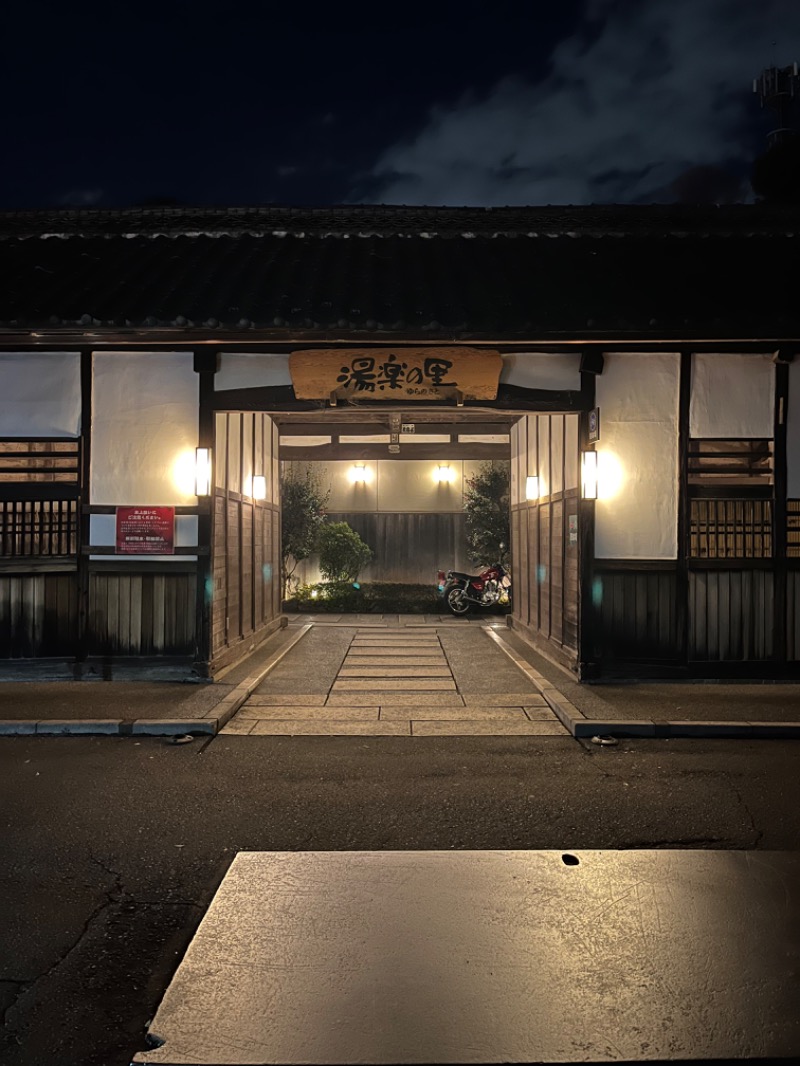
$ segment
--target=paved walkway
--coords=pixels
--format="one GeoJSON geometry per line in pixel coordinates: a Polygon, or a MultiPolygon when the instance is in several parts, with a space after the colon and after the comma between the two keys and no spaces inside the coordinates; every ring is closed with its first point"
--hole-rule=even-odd
{"type": "Polygon", "coordinates": [[[446,624],[349,626],[341,622],[310,628],[303,639],[261,683],[223,730],[222,734],[255,735],[371,735],[414,736],[499,735],[566,736],[568,732],[529,677],[518,670],[488,637],[486,624],[454,628],[446,624]]]}
{"type": "Polygon", "coordinates": [[[396,615],[295,615],[246,659],[224,672],[214,684],[194,684],[113,678],[75,681],[57,680],[19,680],[14,664],[0,665],[0,735],[27,734],[283,734],[443,736],[454,735],[618,737],[780,737],[800,739],[800,684],[679,682],[581,685],[566,671],[525,643],[500,615],[471,615],[467,617],[396,615]]]}

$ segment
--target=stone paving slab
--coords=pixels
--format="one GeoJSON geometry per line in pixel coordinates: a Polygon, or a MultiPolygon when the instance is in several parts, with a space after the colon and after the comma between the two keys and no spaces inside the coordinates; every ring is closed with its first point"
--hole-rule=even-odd
{"type": "Polygon", "coordinates": [[[557,720],[551,708],[547,705],[539,706],[533,706],[527,705],[522,708],[530,721],[548,721],[557,720]]]}
{"type": "Polygon", "coordinates": [[[465,705],[474,707],[495,706],[539,706],[546,707],[547,703],[543,697],[539,696],[535,689],[524,692],[464,693],[465,705]]]}
{"type": "Polygon", "coordinates": [[[410,649],[406,647],[388,649],[368,647],[354,647],[352,644],[347,657],[357,656],[366,659],[402,659],[413,657],[414,661],[425,659],[440,659],[444,657],[444,653],[439,645],[428,648],[416,648],[410,649]]]}
{"type": "MultiPolygon", "coordinates": [[[[344,705],[339,707],[297,706],[251,707],[247,704],[239,711],[237,717],[252,720],[300,720],[333,719],[338,720],[347,719],[368,721],[373,719],[377,721],[379,716],[379,708],[377,704],[360,706],[344,705]]],[[[411,717],[406,713],[405,718],[411,717]]]]}
{"type": "Polygon", "coordinates": [[[332,688],[331,692],[364,691],[378,691],[382,692],[403,691],[407,692],[422,691],[444,691],[449,690],[456,691],[455,682],[450,680],[432,679],[428,680],[407,680],[402,681],[392,680],[383,681],[378,687],[374,681],[349,680],[337,681],[332,688]]]}
{"type": "Polygon", "coordinates": [[[326,719],[317,721],[256,721],[248,735],[313,735],[332,736],[336,735],[361,736],[410,736],[410,725],[408,721],[397,722],[387,721],[373,721],[365,722],[326,719]]]}
{"type": "MultiPolygon", "coordinates": [[[[449,721],[476,720],[475,708],[457,707],[404,706],[380,706],[380,720],[389,720],[410,719],[416,721],[449,721]]],[[[521,707],[500,707],[487,709],[480,714],[481,720],[496,722],[504,720],[524,722],[529,721],[521,707]]],[[[550,720],[554,717],[550,713],[550,720]]]]}
{"type": "Polygon", "coordinates": [[[350,692],[341,694],[333,693],[328,697],[326,707],[345,705],[373,705],[377,703],[382,708],[389,706],[419,706],[420,700],[424,697],[425,704],[432,707],[457,706],[464,707],[463,698],[456,692],[434,692],[421,697],[419,693],[407,692],[381,692],[379,700],[374,693],[368,693],[350,692]]]}
{"type": "Polygon", "coordinates": [[[412,735],[417,736],[497,735],[514,736],[537,736],[558,735],[570,737],[568,730],[558,722],[501,721],[470,720],[464,721],[422,721],[412,720],[412,735]]]}
{"type": "Polygon", "coordinates": [[[362,655],[361,651],[350,652],[350,654],[345,661],[345,666],[373,666],[377,663],[385,662],[387,666],[432,666],[448,662],[442,651],[421,651],[415,656],[390,656],[382,655],[378,656],[362,655]]]}
{"type": "Polygon", "coordinates": [[[398,636],[356,636],[349,646],[353,648],[437,648],[442,646],[437,636],[408,636],[402,634],[398,636]]]}
{"type": "Polygon", "coordinates": [[[338,678],[373,678],[377,679],[418,678],[451,678],[452,674],[447,666],[422,666],[382,667],[373,666],[345,665],[338,674],[338,678]]]}
{"type": "Polygon", "coordinates": [[[290,705],[323,706],[326,700],[326,693],[313,693],[295,694],[268,693],[257,691],[247,700],[248,706],[285,706],[290,705]]]}
{"type": "Polygon", "coordinates": [[[219,735],[249,735],[255,724],[255,720],[241,718],[241,712],[219,731],[219,735]]]}

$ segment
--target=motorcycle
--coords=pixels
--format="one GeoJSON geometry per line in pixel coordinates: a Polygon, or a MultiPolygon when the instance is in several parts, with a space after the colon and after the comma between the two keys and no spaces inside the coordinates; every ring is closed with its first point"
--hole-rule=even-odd
{"type": "Polygon", "coordinates": [[[462,616],[477,607],[507,606],[510,601],[511,578],[509,573],[501,563],[497,562],[478,575],[471,575],[454,570],[438,572],[439,591],[448,610],[455,616],[462,616]]]}

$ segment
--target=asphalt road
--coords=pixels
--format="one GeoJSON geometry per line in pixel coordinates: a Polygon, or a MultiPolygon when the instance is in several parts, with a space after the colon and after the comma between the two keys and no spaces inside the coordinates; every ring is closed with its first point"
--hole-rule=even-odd
{"type": "Polygon", "coordinates": [[[237,850],[636,848],[666,847],[798,850],[800,846],[800,743],[789,741],[622,741],[617,748],[601,749],[567,738],[467,738],[225,737],[178,746],[160,738],[7,738],[0,740],[0,1007],[5,1016],[0,1061],[6,1066],[125,1066],[144,1045],[144,1030],[222,877],[237,850]]]}

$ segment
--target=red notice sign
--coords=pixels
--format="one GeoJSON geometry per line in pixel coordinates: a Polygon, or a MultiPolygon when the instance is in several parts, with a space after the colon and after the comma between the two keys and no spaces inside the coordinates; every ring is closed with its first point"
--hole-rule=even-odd
{"type": "Polygon", "coordinates": [[[116,554],[149,554],[170,555],[174,554],[175,507],[117,507],[116,512],[116,554]]]}

